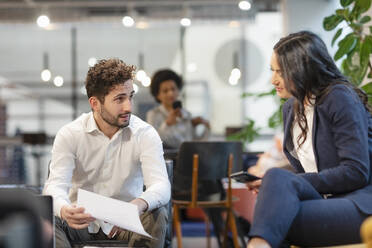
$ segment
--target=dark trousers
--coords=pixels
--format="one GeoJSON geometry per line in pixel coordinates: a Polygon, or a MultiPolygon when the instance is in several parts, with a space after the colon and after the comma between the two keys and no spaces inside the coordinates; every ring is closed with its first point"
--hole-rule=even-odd
{"type": "Polygon", "coordinates": [[[361,242],[359,233],[360,225],[367,216],[361,212],[352,201],[344,198],[332,198],[324,199],[314,188],[309,182],[294,173],[278,168],[273,168],[266,173],[263,179],[257,199],[253,221],[249,236],[252,237],[260,237],[264,239],[273,247],[280,247],[289,244],[301,246],[319,246],[336,245],[357,243],[361,242]]]}
{"type": "MultiPolygon", "coordinates": [[[[151,239],[129,231],[123,231],[114,237],[115,240],[122,240],[127,242],[129,247],[135,247],[137,246],[154,248],[152,247],[160,248],[164,247],[164,242],[166,230],[168,222],[168,214],[165,206],[145,213],[140,216],[141,222],[145,230],[155,239],[151,239]]],[[[85,241],[104,240],[109,240],[100,228],[99,233],[93,234],[89,233],[87,228],[78,230],[70,227],[58,217],[55,218],[56,225],[55,232],[56,248],[71,248],[71,245],[75,243],[80,243],[85,241]]]]}

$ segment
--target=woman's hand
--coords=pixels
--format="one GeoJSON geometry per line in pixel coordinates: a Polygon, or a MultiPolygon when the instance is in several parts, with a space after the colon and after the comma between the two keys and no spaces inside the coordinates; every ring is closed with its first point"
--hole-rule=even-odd
{"type": "MultiPolygon", "coordinates": [[[[250,191],[251,191],[255,194],[257,194],[259,193],[259,189],[261,185],[262,181],[261,178],[260,180],[250,181],[252,182],[247,182],[246,185],[250,191]]],[[[264,173],[263,174],[259,166],[256,165],[249,168],[248,168],[247,172],[251,174],[262,178],[264,173]]]]}
{"type": "Polygon", "coordinates": [[[69,206],[71,205],[66,205],[61,208],[61,218],[66,221],[68,225],[72,228],[77,229],[82,229],[87,228],[90,223],[90,222],[95,221],[95,217],[94,219],[90,214],[86,213],[84,213],[85,211],[86,210],[82,207],[76,207],[75,205],[69,206]]]}
{"type": "Polygon", "coordinates": [[[206,125],[205,126],[209,129],[210,129],[210,125],[209,122],[201,117],[196,117],[191,120],[192,124],[194,127],[200,124],[206,125]]]}
{"type": "Polygon", "coordinates": [[[169,126],[173,125],[177,123],[177,117],[182,117],[181,108],[176,108],[178,109],[172,109],[169,113],[166,120],[166,124],[169,126]]]}

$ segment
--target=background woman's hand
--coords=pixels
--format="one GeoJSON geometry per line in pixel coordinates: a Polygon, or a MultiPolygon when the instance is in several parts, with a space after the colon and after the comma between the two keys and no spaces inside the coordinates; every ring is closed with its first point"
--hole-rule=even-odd
{"type": "Polygon", "coordinates": [[[210,125],[209,122],[201,117],[196,117],[191,120],[192,124],[194,127],[200,124],[206,125],[205,126],[209,129],[210,129],[210,125]]]}
{"type": "Polygon", "coordinates": [[[169,126],[173,125],[177,123],[177,117],[182,117],[181,109],[179,108],[175,109],[172,109],[169,113],[166,120],[166,124],[169,126]]]}

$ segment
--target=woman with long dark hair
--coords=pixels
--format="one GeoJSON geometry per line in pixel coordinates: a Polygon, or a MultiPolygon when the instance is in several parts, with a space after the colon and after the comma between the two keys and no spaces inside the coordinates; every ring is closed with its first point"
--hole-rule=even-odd
{"type": "Polygon", "coordinates": [[[372,120],[366,94],[351,84],[348,80],[338,69],[330,56],[324,43],[317,35],[307,31],[303,31],[285,36],[275,45],[271,60],[272,82],[279,97],[288,99],[283,108],[284,130],[284,152],[297,174],[277,168],[267,171],[262,180],[246,184],[258,194],[248,247],[279,247],[291,244],[302,246],[318,246],[348,244],[361,242],[359,234],[360,225],[367,216],[372,214],[371,160],[372,148],[372,120]]]}

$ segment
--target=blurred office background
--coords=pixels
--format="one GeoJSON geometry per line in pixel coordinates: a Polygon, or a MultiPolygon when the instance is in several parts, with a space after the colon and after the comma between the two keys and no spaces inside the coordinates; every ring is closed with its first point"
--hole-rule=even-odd
{"type": "Polygon", "coordinates": [[[273,46],[283,35],[304,29],[318,33],[325,41],[333,55],[334,49],[330,45],[333,32],[325,32],[322,27],[323,18],[332,13],[338,6],[338,0],[250,0],[241,2],[236,0],[142,0],[123,1],[119,0],[0,0],[0,183],[17,183],[31,185],[42,185],[46,177],[52,141],[57,131],[64,125],[83,113],[90,111],[84,86],[84,81],[88,68],[100,59],[112,57],[119,58],[143,71],[136,76],[137,93],[134,104],[134,113],[144,119],[146,111],[156,104],[149,92],[149,79],[156,70],[162,68],[172,68],[183,76],[186,82],[182,95],[183,104],[195,115],[200,115],[210,120],[212,139],[223,139],[226,127],[244,125],[247,118],[253,119],[261,129],[263,136],[252,144],[248,144],[247,149],[255,151],[265,150],[276,131],[267,127],[267,118],[277,109],[278,101],[272,97],[258,99],[241,97],[242,92],[262,92],[272,89],[270,82],[270,58],[273,46]],[[49,25],[45,17],[37,18],[44,15],[49,17],[49,25]],[[21,133],[26,133],[26,139],[22,138],[21,133]]]}

